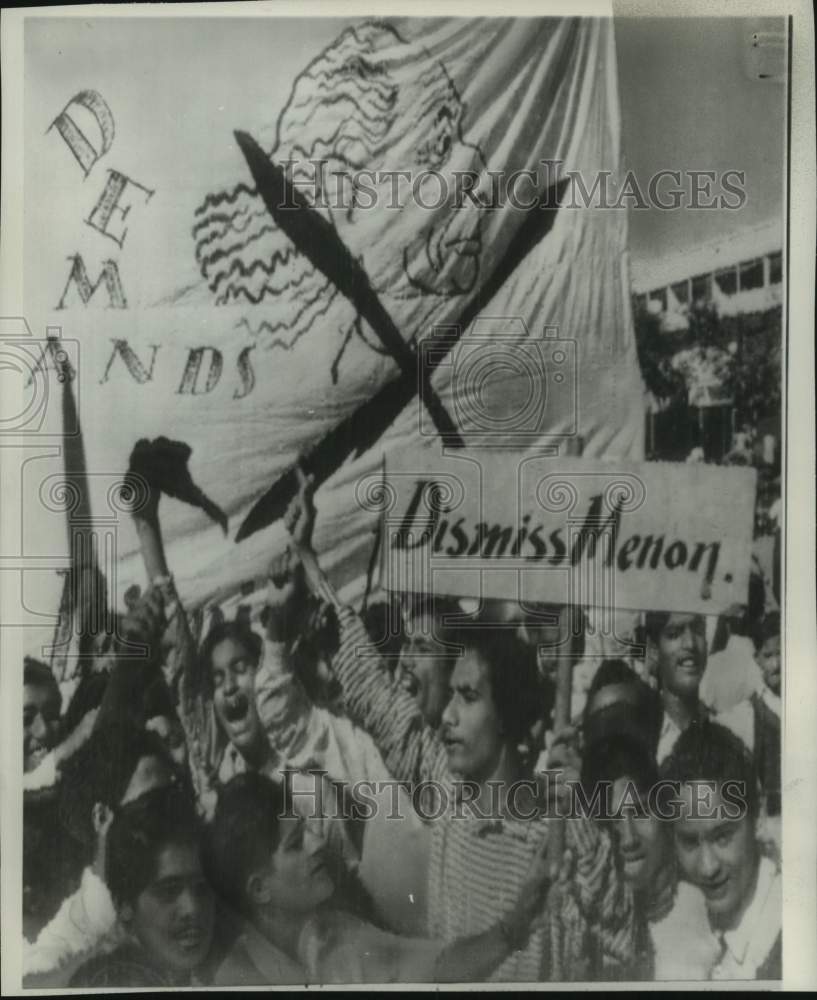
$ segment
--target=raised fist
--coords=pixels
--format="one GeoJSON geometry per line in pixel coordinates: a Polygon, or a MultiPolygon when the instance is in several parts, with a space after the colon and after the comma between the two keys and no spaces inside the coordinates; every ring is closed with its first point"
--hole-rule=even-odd
{"type": "Polygon", "coordinates": [[[187,444],[162,437],[150,441],[141,438],[136,444],[131,454],[125,481],[139,496],[147,487],[148,499],[144,507],[134,510],[134,516],[146,518],[156,514],[159,500],[162,493],[203,510],[227,533],[227,516],[213,501],[209,499],[193,481],[188,466],[192,451],[187,444]]]}

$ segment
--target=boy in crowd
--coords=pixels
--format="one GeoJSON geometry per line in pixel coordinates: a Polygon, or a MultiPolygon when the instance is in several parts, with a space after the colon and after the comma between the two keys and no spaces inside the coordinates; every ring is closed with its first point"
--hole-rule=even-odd
{"type": "Polygon", "coordinates": [[[782,884],[778,865],[764,853],[757,835],[759,804],[756,768],[741,741],[727,729],[713,722],[689,727],[678,740],[661,773],[664,778],[680,785],[680,810],[673,822],[676,855],[681,876],[702,890],[705,898],[709,923],[720,948],[720,955],[711,972],[712,980],[780,980],[782,973],[782,884]]]}

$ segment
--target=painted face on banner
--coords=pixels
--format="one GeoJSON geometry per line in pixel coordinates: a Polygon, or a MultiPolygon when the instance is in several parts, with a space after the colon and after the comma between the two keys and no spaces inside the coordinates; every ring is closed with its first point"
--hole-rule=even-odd
{"type": "Polygon", "coordinates": [[[707,645],[705,619],[701,615],[674,613],[669,616],[656,642],[658,674],[662,688],[682,698],[696,697],[707,661],[707,645]]]}
{"type": "Polygon", "coordinates": [[[442,717],[442,733],[451,772],[459,779],[479,781],[487,780],[497,769],[505,745],[501,723],[493,698],[489,669],[476,650],[468,648],[456,662],[451,678],[450,687],[451,695],[442,717]]]}
{"type": "Polygon", "coordinates": [[[211,658],[211,672],[214,696],[214,706],[217,718],[226,736],[240,752],[254,747],[263,733],[262,725],[257,711],[255,692],[256,663],[253,654],[241,642],[231,638],[226,638],[213,648],[211,658]]]}
{"type": "MultiPolygon", "coordinates": [[[[427,299],[431,310],[442,300],[467,295],[477,287],[482,260],[482,203],[490,198],[483,152],[462,136],[464,104],[444,65],[403,38],[392,25],[371,21],[344,32],[295,78],[290,96],[277,120],[270,160],[289,165],[290,179],[307,202],[328,221],[365,270],[372,287],[399,310],[402,301],[427,299]],[[478,179],[471,195],[461,195],[454,175],[467,173],[478,179]]],[[[378,338],[369,332],[334,283],[313,266],[276,224],[261,197],[240,184],[231,190],[211,193],[196,211],[193,228],[197,263],[214,304],[247,306],[245,324],[263,343],[289,348],[312,330],[329,325],[338,329],[338,353],[331,370],[336,381],[338,362],[350,338],[355,334],[377,353],[385,352],[378,338]]]]}

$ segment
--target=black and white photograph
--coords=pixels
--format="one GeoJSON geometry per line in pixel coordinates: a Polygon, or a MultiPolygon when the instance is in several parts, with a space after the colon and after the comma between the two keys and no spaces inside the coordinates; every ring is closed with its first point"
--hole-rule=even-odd
{"type": "Polygon", "coordinates": [[[815,987],[815,861],[814,350],[814,253],[813,12],[805,5],[577,5],[542,4],[498,5],[302,4],[138,4],[3,11],[2,307],[0,311],[3,992],[368,986],[578,988],[815,987]]]}

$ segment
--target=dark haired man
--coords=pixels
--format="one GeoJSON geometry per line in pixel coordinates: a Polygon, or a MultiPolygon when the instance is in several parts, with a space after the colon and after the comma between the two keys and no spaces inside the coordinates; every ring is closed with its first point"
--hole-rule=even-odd
{"type": "Polygon", "coordinates": [[[720,957],[712,969],[711,979],[780,979],[782,972],[782,891],[780,871],[774,861],[765,855],[756,834],[759,805],[756,769],[742,742],[729,730],[712,722],[689,727],[677,742],[663,769],[663,777],[680,785],[679,808],[673,826],[677,862],[682,876],[703,891],[711,928],[720,945],[720,957]]]}
{"type": "Polygon", "coordinates": [[[27,773],[34,770],[56,743],[59,726],[62,700],[58,685],[49,667],[45,664],[31,657],[25,657],[24,664],[23,697],[23,745],[24,771],[27,773]]]}
{"type": "MultiPolygon", "coordinates": [[[[553,827],[542,819],[532,787],[533,770],[519,747],[539,708],[539,684],[533,649],[500,629],[472,628],[456,635],[462,650],[451,673],[450,694],[439,732],[428,725],[414,698],[394,683],[374,658],[356,655],[359,648],[368,644],[363,624],[351,609],[342,605],[319,568],[311,544],[314,511],[309,480],[302,476],[299,497],[288,513],[287,525],[302,557],[311,585],[336,606],[343,639],[333,666],[344,689],[345,705],[355,721],[370,733],[395,779],[437,789],[439,818],[431,824],[428,937],[445,942],[486,931],[522,889],[530,862],[553,827]]],[[[576,872],[550,908],[548,927],[535,929],[490,977],[498,980],[533,981],[568,978],[612,978],[632,957],[632,911],[612,862],[610,841],[588,820],[569,820],[566,841],[576,860],[576,872]]]]}
{"type": "Polygon", "coordinates": [[[770,702],[779,716],[779,700],[781,693],[781,624],[779,612],[771,612],[762,619],[753,636],[755,652],[755,659],[762,673],[766,689],[778,699],[777,703],[770,702]]]}
{"type": "MultiPolygon", "coordinates": [[[[29,981],[29,985],[63,985],[71,970],[104,942],[115,940],[117,935],[116,916],[105,881],[106,837],[114,811],[122,809],[158,788],[171,787],[178,775],[158,734],[122,724],[96,727],[83,744],[67,757],[60,769],[57,806],[59,818],[51,825],[50,836],[57,836],[59,845],[76,844],[81,852],[76,863],[76,876],[56,912],[31,940],[24,943],[23,966],[26,977],[53,977],[48,980],[29,981]],[[55,982],[54,974],[63,976],[55,982]]],[[[65,893],[67,886],[59,884],[55,887],[59,897],[65,893]]]]}
{"type": "Polygon", "coordinates": [[[705,620],[702,615],[672,612],[647,612],[645,626],[649,652],[656,660],[658,685],[663,709],[663,717],[657,749],[657,760],[660,765],[670,752],[681,733],[694,721],[709,716],[709,711],[699,697],[699,687],[707,662],[707,642],[705,620]]]}
{"type": "Polygon", "coordinates": [[[261,768],[268,763],[272,751],[257,710],[255,682],[262,649],[261,639],[247,625],[237,622],[225,622],[215,626],[205,638],[199,654],[200,664],[212,695],[212,703],[223,745],[218,773],[219,780],[223,783],[246,767],[261,768]]]}
{"type": "Polygon", "coordinates": [[[455,660],[445,640],[445,617],[458,611],[454,601],[424,597],[405,602],[403,613],[403,639],[394,677],[403,689],[413,696],[428,725],[435,728],[440,727],[443,711],[447,703],[449,683],[455,660]]]}
{"type": "Polygon", "coordinates": [[[602,661],[595,673],[589,687],[582,717],[582,733],[584,745],[588,746],[612,734],[625,734],[642,745],[649,757],[655,757],[662,724],[663,707],[657,692],[646,684],[625,661],[618,659],[608,659],[602,661]]]}
{"type": "Polygon", "coordinates": [[[176,987],[195,984],[197,970],[204,964],[212,946],[215,908],[212,891],[203,874],[198,821],[191,800],[170,787],[149,792],[122,808],[115,816],[108,835],[106,880],[120,923],[129,938],[112,952],[87,962],[73,977],[70,985],[85,987],[176,987]]]}

